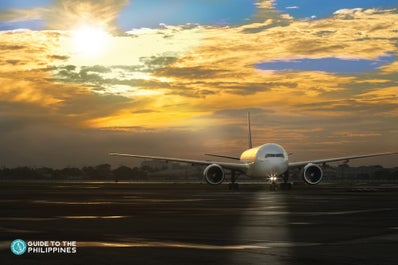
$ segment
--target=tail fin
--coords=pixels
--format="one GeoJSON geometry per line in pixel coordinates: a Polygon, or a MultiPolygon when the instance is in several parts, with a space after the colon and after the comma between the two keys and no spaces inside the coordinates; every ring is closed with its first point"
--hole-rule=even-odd
{"type": "Polygon", "coordinates": [[[250,123],[250,112],[247,113],[248,130],[248,144],[249,148],[252,148],[253,147],[252,142],[251,124],[250,123]]]}

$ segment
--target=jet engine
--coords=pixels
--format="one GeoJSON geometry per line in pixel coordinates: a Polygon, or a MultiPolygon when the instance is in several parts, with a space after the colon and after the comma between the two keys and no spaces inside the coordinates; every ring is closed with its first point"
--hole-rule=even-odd
{"type": "Polygon", "coordinates": [[[321,167],[315,164],[309,163],[303,169],[303,178],[306,183],[312,185],[318,184],[322,179],[323,175],[323,171],[321,167]]]}
{"type": "Polygon", "coordinates": [[[215,185],[221,184],[224,180],[225,178],[225,174],[223,169],[220,165],[216,164],[212,164],[208,166],[207,166],[204,171],[203,174],[208,184],[215,185]]]}

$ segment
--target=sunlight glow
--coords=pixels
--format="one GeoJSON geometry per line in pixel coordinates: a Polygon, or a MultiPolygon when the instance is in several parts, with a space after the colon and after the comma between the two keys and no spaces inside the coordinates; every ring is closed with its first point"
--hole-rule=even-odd
{"type": "Polygon", "coordinates": [[[81,26],[81,27],[73,31],[72,36],[72,40],[74,51],[79,54],[89,56],[95,56],[103,54],[106,50],[108,46],[109,42],[111,36],[107,32],[100,28],[97,28],[93,26],[81,26]]]}

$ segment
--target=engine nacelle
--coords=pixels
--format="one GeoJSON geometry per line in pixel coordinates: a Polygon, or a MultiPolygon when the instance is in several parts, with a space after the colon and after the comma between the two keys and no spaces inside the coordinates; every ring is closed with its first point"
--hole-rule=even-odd
{"type": "Polygon", "coordinates": [[[212,164],[208,166],[207,166],[204,171],[203,174],[207,182],[208,183],[212,185],[216,185],[220,184],[224,181],[225,177],[224,169],[219,165],[217,164],[212,164]]]}
{"type": "Polygon", "coordinates": [[[315,164],[310,163],[306,165],[303,170],[303,178],[306,183],[312,185],[318,184],[322,179],[323,177],[323,171],[321,167],[315,164]]]}

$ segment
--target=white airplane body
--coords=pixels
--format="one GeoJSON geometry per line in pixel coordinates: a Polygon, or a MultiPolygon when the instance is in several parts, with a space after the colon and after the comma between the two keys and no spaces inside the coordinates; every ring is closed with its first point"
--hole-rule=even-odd
{"type": "Polygon", "coordinates": [[[203,173],[205,178],[208,183],[214,185],[221,184],[225,178],[225,169],[231,170],[231,182],[235,185],[235,172],[243,173],[249,177],[265,179],[275,184],[280,176],[286,175],[284,179],[287,182],[288,170],[292,168],[302,168],[301,174],[306,183],[312,185],[318,184],[322,180],[323,174],[323,169],[318,165],[330,162],[343,161],[349,162],[349,160],[370,157],[393,155],[398,154],[395,152],[391,152],[370,154],[321,159],[297,162],[289,162],[288,158],[288,154],[282,146],[274,143],[269,143],[252,148],[251,140],[250,119],[248,114],[249,136],[249,145],[250,149],[245,150],[239,158],[235,157],[220,155],[211,155],[209,156],[221,157],[235,160],[239,160],[239,163],[222,162],[218,161],[198,160],[156,156],[138,155],[132,154],[110,153],[113,156],[119,156],[158,160],[179,162],[192,164],[207,165],[203,173]]]}
{"type": "Polygon", "coordinates": [[[286,151],[279,145],[270,143],[249,149],[243,152],[240,158],[241,163],[249,165],[245,173],[249,176],[256,178],[264,178],[265,175],[270,177],[274,176],[276,177],[285,173],[288,169],[288,155],[286,151]]]}

